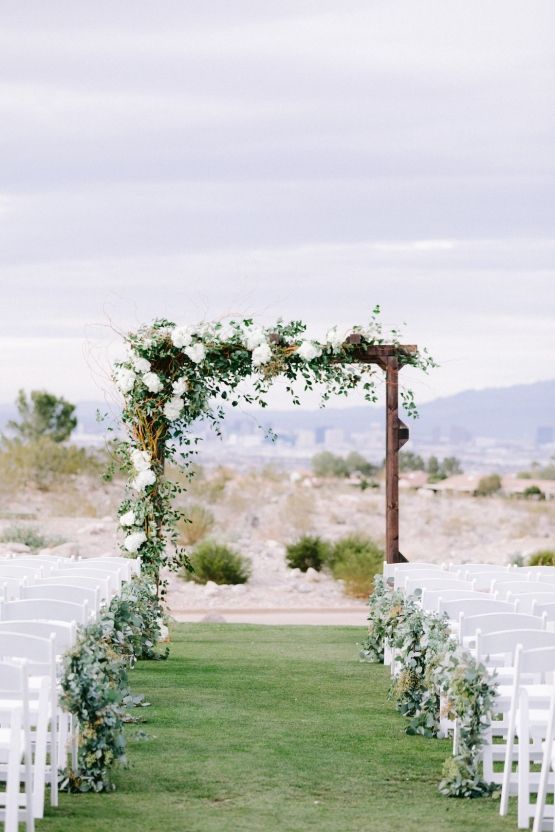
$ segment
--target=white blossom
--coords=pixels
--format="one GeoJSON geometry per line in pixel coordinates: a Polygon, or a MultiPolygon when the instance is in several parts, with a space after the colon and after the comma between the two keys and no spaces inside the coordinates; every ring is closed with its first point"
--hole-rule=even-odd
{"type": "Polygon", "coordinates": [[[172,383],[172,390],[175,396],[182,396],[186,392],[187,392],[189,388],[189,384],[186,378],[183,377],[172,383]]]}
{"type": "Polygon", "coordinates": [[[120,525],[123,527],[130,527],[134,525],[136,520],[136,515],[133,510],[129,510],[120,517],[120,525]]]}
{"type": "Polygon", "coordinates": [[[268,362],[272,359],[272,351],[269,344],[266,342],[254,348],[252,352],[252,366],[259,366],[268,362]]]}
{"type": "Polygon", "coordinates": [[[145,385],[149,391],[153,393],[159,393],[162,389],[163,385],[158,375],[152,372],[147,372],[142,375],[142,379],[145,385]]]}
{"type": "Polygon", "coordinates": [[[130,357],[131,362],[134,368],[137,373],[149,373],[151,369],[151,365],[148,360],[134,353],[132,353],[130,357]]]}
{"type": "Polygon", "coordinates": [[[136,378],[134,371],[124,366],[118,366],[114,372],[114,378],[117,386],[123,394],[131,391],[134,385],[136,378]]]}
{"type": "Polygon", "coordinates": [[[252,350],[266,342],[266,335],[263,329],[257,326],[256,328],[248,329],[244,332],[244,343],[247,349],[252,350]]]}
{"type": "Polygon", "coordinates": [[[335,350],[340,349],[345,342],[347,336],[346,332],[342,330],[338,330],[338,326],[335,326],[327,332],[326,337],[326,343],[330,346],[335,350]]]}
{"type": "Polygon", "coordinates": [[[190,360],[194,363],[199,363],[205,358],[206,352],[204,345],[201,343],[196,343],[184,349],[184,352],[190,360]]]}
{"type": "Polygon", "coordinates": [[[195,334],[202,338],[210,338],[214,337],[214,324],[210,322],[201,322],[194,330],[195,334]]]}
{"type": "Polygon", "coordinates": [[[174,421],[178,419],[183,409],[184,403],[182,398],[175,396],[168,401],[164,406],[163,411],[166,418],[170,421],[174,421]]]}
{"type": "Polygon", "coordinates": [[[149,469],[152,463],[151,456],[148,451],[135,448],[133,448],[130,453],[131,460],[134,468],[138,472],[144,471],[149,469]]]}
{"type": "Polygon", "coordinates": [[[174,329],[171,334],[171,340],[175,347],[180,348],[189,346],[192,342],[192,338],[193,332],[191,327],[187,326],[179,326],[174,329]]]}
{"type": "Polygon", "coordinates": [[[137,552],[140,547],[147,539],[146,534],[142,531],[136,531],[138,532],[133,532],[126,536],[123,545],[127,552],[132,553],[137,552]]]}
{"type": "Polygon", "coordinates": [[[232,339],[236,333],[236,329],[231,323],[227,323],[222,325],[220,329],[215,333],[220,341],[228,341],[232,339]]]}
{"type": "Polygon", "coordinates": [[[306,361],[310,361],[320,356],[322,352],[319,346],[313,342],[305,340],[300,345],[297,354],[306,361]]]}
{"type": "Polygon", "coordinates": [[[137,475],[131,482],[131,487],[136,491],[140,492],[145,490],[145,488],[155,483],[156,479],[153,469],[145,469],[147,470],[140,471],[137,475]]]}

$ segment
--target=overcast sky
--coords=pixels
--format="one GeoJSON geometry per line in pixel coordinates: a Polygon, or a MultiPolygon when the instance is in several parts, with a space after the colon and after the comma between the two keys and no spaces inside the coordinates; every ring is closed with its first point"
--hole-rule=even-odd
{"type": "Polygon", "coordinates": [[[316,336],[332,324],[364,323],[375,303],[381,303],[386,324],[405,322],[406,341],[428,346],[442,367],[415,385],[421,401],[471,387],[497,386],[555,377],[555,224],[554,195],[555,97],[555,4],[550,0],[276,0],[271,3],[258,0],[94,0],[0,0],[0,402],[12,401],[18,388],[46,387],[74,399],[99,399],[108,385],[105,365],[118,350],[118,332],[160,315],[182,322],[252,313],[268,324],[278,317],[306,319],[316,336]]]}

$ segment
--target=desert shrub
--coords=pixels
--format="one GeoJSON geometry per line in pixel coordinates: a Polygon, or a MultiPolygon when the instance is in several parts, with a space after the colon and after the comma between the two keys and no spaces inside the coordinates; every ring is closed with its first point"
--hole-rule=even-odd
{"type": "Polygon", "coordinates": [[[346,593],[357,598],[366,598],[372,592],[375,575],[382,572],[384,557],[384,551],[371,539],[361,535],[353,534],[340,539],[333,547],[329,560],[330,569],[335,578],[343,581],[346,593]]]}
{"type": "Polygon", "coordinates": [[[60,545],[66,542],[64,538],[59,536],[44,536],[34,527],[23,525],[12,525],[5,529],[0,535],[0,542],[15,543],[24,544],[34,551],[48,547],[60,545]]]}
{"type": "Polygon", "coordinates": [[[298,568],[304,572],[310,567],[320,571],[323,566],[328,562],[331,552],[331,545],[319,537],[304,535],[294,543],[290,544],[286,547],[286,559],[287,563],[290,568],[298,568]]]}
{"type": "Polygon", "coordinates": [[[480,479],[475,493],[479,496],[490,496],[500,491],[502,486],[502,482],[500,476],[497,474],[491,474],[480,479]]]}
{"type": "Polygon", "coordinates": [[[528,565],[533,566],[542,565],[551,566],[555,566],[555,551],[551,550],[542,550],[531,555],[528,561],[528,565]]]}
{"type": "Polygon", "coordinates": [[[312,460],[312,468],[315,475],[321,477],[334,477],[338,478],[345,477],[357,472],[363,476],[373,476],[379,469],[359,453],[354,451],[349,453],[345,458],[334,454],[328,451],[324,451],[315,455],[312,460]]]}
{"type": "Polygon", "coordinates": [[[523,494],[524,498],[529,499],[534,499],[545,500],[546,498],[545,493],[536,485],[531,485],[524,490],[523,494]]]}
{"type": "Polygon", "coordinates": [[[104,464],[98,455],[73,445],[63,445],[46,436],[25,443],[18,439],[4,439],[0,449],[0,479],[5,485],[14,488],[32,485],[42,490],[47,490],[67,477],[82,474],[99,475],[104,464]]]}
{"type": "Polygon", "coordinates": [[[201,584],[206,584],[209,580],[219,584],[242,584],[247,582],[251,573],[251,565],[249,560],[227,546],[211,541],[206,541],[198,545],[189,556],[192,570],[183,570],[182,575],[188,580],[201,584]]]}
{"type": "Polygon", "coordinates": [[[177,522],[178,544],[184,546],[193,546],[199,542],[212,530],[215,521],[212,513],[206,508],[199,504],[192,504],[183,508],[184,516],[177,522]]]}

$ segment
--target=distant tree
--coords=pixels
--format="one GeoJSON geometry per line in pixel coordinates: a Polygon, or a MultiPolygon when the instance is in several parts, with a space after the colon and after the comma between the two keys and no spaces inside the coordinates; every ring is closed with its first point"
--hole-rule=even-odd
{"type": "Polygon", "coordinates": [[[370,477],[376,474],[378,470],[378,467],[370,462],[358,452],[353,451],[348,454],[345,460],[346,465],[349,473],[359,473],[364,477],[370,477]]]}
{"type": "Polygon", "coordinates": [[[15,432],[22,441],[34,441],[46,437],[57,443],[61,443],[68,439],[77,424],[77,419],[74,414],[76,406],[64,399],[46,391],[33,390],[28,399],[24,390],[20,390],[16,402],[19,420],[11,420],[8,424],[8,428],[15,432]]]}
{"type": "Polygon", "coordinates": [[[426,471],[426,465],[424,459],[420,456],[411,451],[403,451],[399,453],[399,467],[400,471],[426,471]]]}
{"type": "Polygon", "coordinates": [[[445,457],[441,463],[440,468],[442,473],[447,477],[452,476],[464,473],[459,460],[455,457],[445,457]]]}
{"type": "Polygon", "coordinates": [[[502,486],[502,482],[500,476],[497,474],[490,474],[490,475],[483,477],[479,480],[476,492],[477,496],[490,496],[500,491],[502,486]]]}
{"type": "Polygon", "coordinates": [[[315,455],[312,459],[312,469],[315,475],[321,477],[344,477],[348,476],[349,472],[345,459],[328,451],[324,451],[315,455]]]}

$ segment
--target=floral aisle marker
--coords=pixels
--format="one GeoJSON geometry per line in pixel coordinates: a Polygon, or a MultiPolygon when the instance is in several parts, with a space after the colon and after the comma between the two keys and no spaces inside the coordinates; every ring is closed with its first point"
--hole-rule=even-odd
{"type": "MultiPolygon", "coordinates": [[[[384,345],[392,347],[400,366],[411,365],[425,371],[435,364],[427,352],[403,350],[397,330],[384,335],[379,318],[379,307],[375,307],[369,325],[355,326],[343,331],[333,326],[323,343],[308,337],[303,322],[278,322],[271,328],[262,328],[249,319],[184,326],[160,319],[126,336],[127,357],[114,366],[114,380],[124,399],[122,419],[127,429],[127,439],[118,445],[119,461],[128,476],[128,493],[119,510],[119,521],[124,533],[122,547],[126,553],[140,557],[143,570],[154,578],[162,592],[161,567],[188,564],[186,553],[176,546],[175,525],[181,514],[174,508],[174,497],[181,488],[163,475],[166,461],[176,462],[189,471],[195,441],[188,432],[193,422],[200,418],[209,419],[217,433],[227,407],[237,407],[241,401],[266,407],[266,395],[273,380],[281,375],[286,381],[286,389],[295,405],[301,403],[293,385],[300,380],[306,391],[323,384],[322,404],[333,395],[343,395],[360,388],[368,402],[377,400],[374,365],[361,363],[360,355],[369,347],[384,345]],[[244,393],[239,385],[248,378],[253,387],[244,393]]],[[[405,408],[412,416],[416,413],[412,391],[406,390],[400,392],[405,408]]]]}
{"type": "Polygon", "coordinates": [[[478,797],[491,794],[498,786],[484,781],[480,773],[481,753],[491,721],[495,697],[495,684],[483,664],[479,663],[450,636],[446,617],[426,612],[413,599],[396,590],[391,590],[383,578],[377,577],[369,602],[369,634],[361,652],[361,659],[372,662],[383,662],[386,643],[392,648],[398,673],[392,680],[391,695],[400,713],[408,718],[407,734],[420,734],[429,738],[441,736],[440,715],[458,723],[457,744],[454,755],[445,761],[442,780],[438,786],[442,794],[453,797],[478,797]]]}

